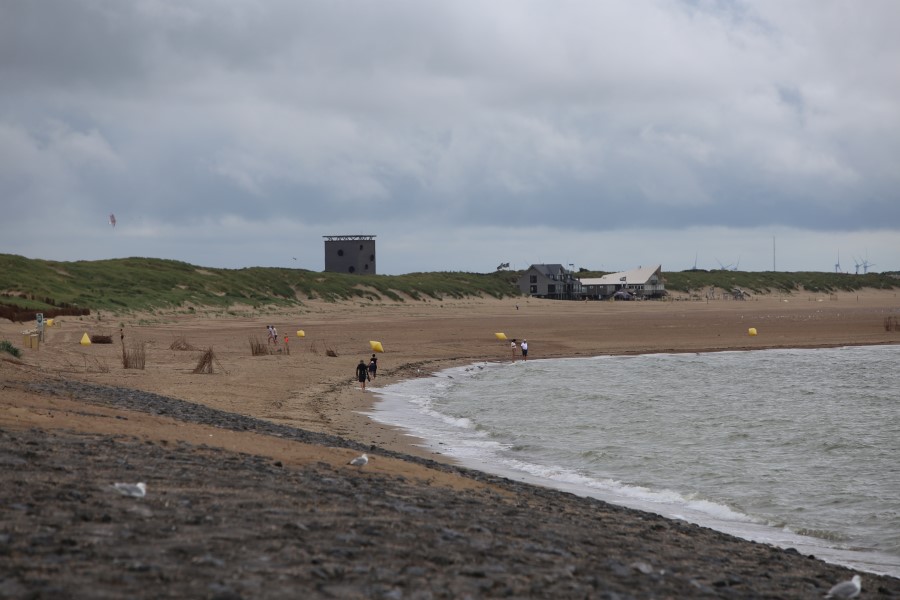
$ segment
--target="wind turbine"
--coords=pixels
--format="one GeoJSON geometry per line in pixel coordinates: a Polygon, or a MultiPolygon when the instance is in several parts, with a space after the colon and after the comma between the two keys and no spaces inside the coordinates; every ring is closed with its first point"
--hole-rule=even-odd
{"type": "Polygon", "coordinates": [[[855,269],[855,274],[858,275],[859,273],[859,268],[864,265],[860,262],[860,260],[859,259],[854,257],[855,269]]]}
{"type": "Polygon", "coordinates": [[[837,262],[835,265],[835,273],[841,273],[840,261],[840,257],[839,252],[838,250],[838,255],[837,262]]]}
{"type": "Polygon", "coordinates": [[[864,274],[867,274],[868,268],[876,266],[874,263],[870,263],[867,258],[863,261],[862,265],[864,270],[864,274]]]}

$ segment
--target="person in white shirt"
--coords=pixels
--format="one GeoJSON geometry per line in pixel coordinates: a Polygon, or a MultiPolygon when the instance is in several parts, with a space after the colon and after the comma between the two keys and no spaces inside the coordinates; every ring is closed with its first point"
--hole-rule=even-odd
{"type": "Polygon", "coordinates": [[[526,339],[523,339],[523,340],[520,345],[522,357],[523,357],[523,360],[527,360],[528,350],[528,344],[526,339]]]}

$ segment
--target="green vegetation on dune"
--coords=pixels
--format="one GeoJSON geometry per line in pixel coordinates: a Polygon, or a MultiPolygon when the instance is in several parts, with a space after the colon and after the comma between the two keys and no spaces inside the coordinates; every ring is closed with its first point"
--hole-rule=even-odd
{"type": "Polygon", "coordinates": [[[889,274],[868,274],[862,275],[820,272],[758,272],[689,270],[681,272],[663,273],[668,291],[687,292],[712,287],[728,290],[738,288],[755,294],[776,293],[788,293],[802,291],[821,293],[832,293],[842,291],[856,291],[864,288],[889,289],[900,287],[900,280],[889,274]]]}
{"type": "Polygon", "coordinates": [[[123,311],[189,306],[228,307],[235,304],[255,306],[288,306],[301,304],[304,300],[317,298],[329,301],[361,299],[402,301],[405,296],[416,300],[471,297],[478,296],[500,298],[519,295],[515,283],[516,274],[508,272],[485,274],[446,272],[408,274],[399,276],[363,276],[280,268],[221,269],[201,267],[178,261],[146,258],[131,258],[93,261],[57,262],[0,254],[0,293],[7,294],[0,301],[21,307],[37,310],[51,307],[45,300],[98,310],[123,311]]]}
{"type": "MultiPolygon", "coordinates": [[[[280,268],[221,269],[201,267],[174,260],[139,258],[65,262],[32,259],[0,253],[0,303],[35,311],[64,307],[116,312],[195,307],[226,308],[236,305],[258,307],[297,306],[309,299],[332,301],[359,299],[372,301],[439,300],[447,298],[484,297],[500,298],[520,296],[516,282],[522,271],[502,271],[485,274],[458,272],[414,273],[396,276],[376,275],[355,275],[280,268]]],[[[687,293],[714,287],[727,290],[737,287],[755,294],[804,291],[819,292],[853,291],[863,288],[893,289],[900,286],[897,273],[856,275],[811,272],[804,273],[715,271],[663,272],[668,291],[687,293]]],[[[599,276],[598,272],[582,271],[580,277],[599,276]]]]}
{"type": "Polygon", "coordinates": [[[7,340],[2,340],[0,343],[0,352],[8,353],[17,358],[21,358],[22,354],[20,350],[7,340]]]}

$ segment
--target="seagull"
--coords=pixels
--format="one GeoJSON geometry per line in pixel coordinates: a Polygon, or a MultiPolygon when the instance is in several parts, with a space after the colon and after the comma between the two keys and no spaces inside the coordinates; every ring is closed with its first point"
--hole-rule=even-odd
{"type": "Polygon", "coordinates": [[[139,482],[135,484],[125,483],[114,483],[112,487],[123,495],[135,497],[144,497],[146,494],[146,484],[143,482],[139,482]]]}
{"type": "Polygon", "coordinates": [[[825,598],[832,598],[840,600],[850,599],[856,597],[861,592],[861,577],[858,575],[854,575],[850,581],[841,582],[833,586],[826,595],[825,598]]]}
{"type": "Polygon", "coordinates": [[[360,469],[368,463],[368,457],[366,453],[364,453],[357,457],[352,459],[348,464],[350,465],[359,467],[360,469]]]}

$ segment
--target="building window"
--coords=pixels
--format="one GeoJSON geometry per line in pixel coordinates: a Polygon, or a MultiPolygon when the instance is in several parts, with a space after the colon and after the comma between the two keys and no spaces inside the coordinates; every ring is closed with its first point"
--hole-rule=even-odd
{"type": "Polygon", "coordinates": [[[370,257],[370,261],[374,262],[375,258],[374,254],[371,254],[370,257]]]}
{"type": "Polygon", "coordinates": [[[535,275],[531,275],[530,278],[530,283],[532,284],[536,284],[537,282],[537,276],[535,275]]]}
{"type": "Polygon", "coordinates": [[[537,289],[537,285],[531,285],[530,288],[530,293],[533,294],[537,294],[538,290],[537,289]]]}
{"type": "Polygon", "coordinates": [[[343,249],[338,249],[337,251],[337,255],[340,257],[344,256],[344,252],[343,249]]]}
{"type": "Polygon", "coordinates": [[[348,269],[349,274],[350,273],[354,273],[355,272],[355,268],[354,266],[350,266],[348,269]]]}
{"type": "Polygon", "coordinates": [[[556,293],[556,288],[555,284],[548,284],[548,294],[552,294],[556,293]]]}

